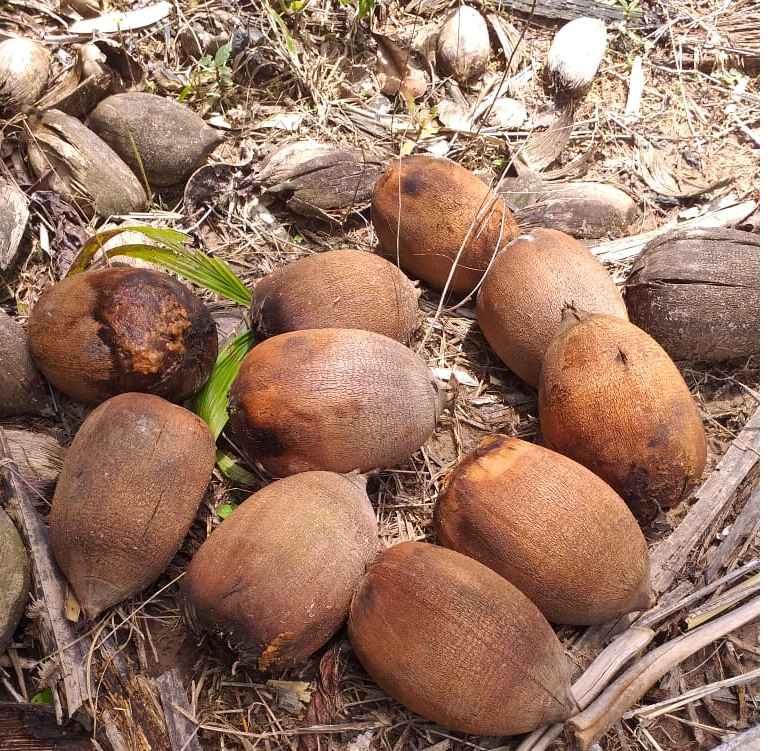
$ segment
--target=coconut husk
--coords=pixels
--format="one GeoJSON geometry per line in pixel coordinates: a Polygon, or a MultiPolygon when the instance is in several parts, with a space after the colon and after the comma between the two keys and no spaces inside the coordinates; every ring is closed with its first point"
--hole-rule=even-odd
{"type": "Polygon", "coordinates": [[[0,309],[0,417],[39,413],[49,404],[41,376],[30,355],[26,333],[15,320],[0,309]]]}
{"type": "Polygon", "coordinates": [[[13,264],[29,217],[28,200],[26,196],[20,189],[10,182],[0,179],[0,271],[5,271],[13,264]]]}
{"type": "Polygon", "coordinates": [[[27,120],[26,143],[29,162],[35,175],[88,216],[95,214],[101,217],[124,214],[145,209],[147,198],[143,188],[131,170],[105,142],[74,117],[56,110],[38,111],[29,114],[27,120]]]}
{"type": "Polygon", "coordinates": [[[6,427],[3,428],[12,458],[19,473],[20,478],[32,495],[48,497],[52,494],[61,469],[67,448],[59,444],[57,440],[47,434],[29,430],[6,427]]]}

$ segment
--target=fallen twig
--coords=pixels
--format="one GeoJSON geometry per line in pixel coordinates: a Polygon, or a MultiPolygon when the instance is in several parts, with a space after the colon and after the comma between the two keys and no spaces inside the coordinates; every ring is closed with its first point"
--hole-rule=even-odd
{"type": "Polygon", "coordinates": [[[605,690],[588,708],[565,722],[566,736],[571,747],[585,751],[609,730],[611,726],[661,678],[675,666],[699,650],[759,616],[759,597],[755,597],[744,605],[690,632],[668,642],[648,653],[605,690]]]}

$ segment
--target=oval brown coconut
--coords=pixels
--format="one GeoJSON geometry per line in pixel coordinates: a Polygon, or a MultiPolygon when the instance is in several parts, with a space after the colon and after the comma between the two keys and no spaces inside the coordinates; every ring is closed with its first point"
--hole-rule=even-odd
{"type": "Polygon", "coordinates": [[[422,155],[411,155],[397,160],[387,166],[374,187],[371,205],[371,220],[385,255],[406,271],[436,288],[441,289],[446,285],[457,257],[458,261],[450,281],[450,293],[465,296],[478,285],[495,252],[502,248],[519,234],[513,215],[502,199],[494,195],[492,189],[470,171],[448,159],[422,155]]]}
{"type": "Polygon", "coordinates": [[[417,325],[419,292],[411,281],[391,262],[372,253],[348,248],[314,254],[285,265],[257,281],[254,287],[251,308],[252,327],[256,336],[267,337],[294,330],[324,328],[352,328],[374,331],[406,344],[417,325]]]}
{"type": "Polygon", "coordinates": [[[654,337],[674,360],[720,361],[758,354],[760,346],[760,236],[752,233],[726,228],[675,230],[650,241],[635,261],[623,291],[631,321],[654,337]]]}
{"type": "Polygon", "coordinates": [[[311,329],[283,334],[262,341],[248,353],[230,390],[230,423],[237,446],[253,462],[260,462],[267,471],[278,477],[310,470],[325,470],[337,472],[366,471],[403,462],[427,440],[436,427],[443,405],[441,388],[424,361],[404,345],[380,334],[356,329],[311,329]]]}
{"type": "Polygon", "coordinates": [[[603,479],[621,495],[641,522],[653,518],[659,509],[669,509],[679,504],[700,480],[705,465],[707,449],[706,435],[698,408],[680,372],[664,350],[650,336],[628,321],[611,316],[567,310],[561,330],[544,355],[539,386],[539,417],[545,445],[581,463],[603,479]]]}
{"type": "Polygon", "coordinates": [[[535,388],[538,384],[542,358],[561,325],[564,305],[571,304],[585,311],[612,315],[627,319],[627,313],[620,291],[605,268],[583,243],[557,230],[540,228],[520,236],[504,247],[494,260],[483,283],[477,299],[477,321],[492,349],[517,376],[535,388]]]}
{"type": "Polygon", "coordinates": [[[51,546],[58,563],[70,583],[88,619],[150,585],[166,569],[193,521],[211,475],[215,459],[215,443],[206,422],[191,412],[154,395],[127,392],[105,401],[86,417],[68,449],[54,494],[50,518],[51,546]]]}
{"type": "Polygon", "coordinates": [[[261,671],[275,670],[300,664],[322,646],[338,629],[346,617],[354,589],[378,551],[377,522],[361,478],[352,478],[330,472],[312,471],[277,480],[246,499],[206,540],[191,560],[181,588],[181,607],[187,621],[193,628],[220,633],[243,658],[255,661],[261,671]]]}
{"type": "Polygon", "coordinates": [[[127,267],[114,267],[74,275],[56,283],[43,291],[31,312],[28,323],[29,344],[35,362],[48,381],[73,399],[88,403],[97,403],[118,393],[133,391],[153,393],[173,401],[182,401],[192,395],[207,379],[216,361],[218,344],[215,323],[203,302],[183,284],[164,272],[127,267]]]}
{"type": "Polygon", "coordinates": [[[600,478],[576,462],[553,451],[516,438],[493,435],[460,462],[448,478],[435,505],[434,520],[437,537],[443,545],[478,560],[506,578],[531,599],[549,621],[565,624],[586,625],[601,623],[650,606],[655,599],[650,588],[648,550],[641,528],[622,499],[600,478]]]}
{"type": "Polygon", "coordinates": [[[368,672],[384,691],[417,713],[452,730],[481,735],[503,736],[522,733],[569,717],[578,711],[570,689],[570,668],[563,649],[550,625],[531,601],[509,582],[483,564],[454,551],[425,543],[402,542],[384,551],[365,574],[351,604],[348,632],[353,651],[368,672]]]}
{"type": "Polygon", "coordinates": [[[222,134],[209,126],[194,112],[174,100],[148,93],[128,92],[110,96],[101,101],[92,112],[88,121],[89,127],[113,149],[141,180],[144,174],[151,186],[165,186],[185,182],[196,168],[203,164],[212,151],[224,140],[222,134]]]}

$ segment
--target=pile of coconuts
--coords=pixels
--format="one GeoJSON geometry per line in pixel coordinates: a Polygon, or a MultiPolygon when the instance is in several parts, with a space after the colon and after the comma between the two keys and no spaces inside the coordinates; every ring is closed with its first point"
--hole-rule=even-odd
{"type": "MultiPolygon", "coordinates": [[[[666,315],[657,304],[645,303],[642,329],[608,272],[581,242],[554,227],[520,233],[513,210],[473,173],[449,159],[414,154],[391,162],[373,186],[369,215],[383,254],[347,249],[321,252],[283,266],[255,283],[249,313],[255,341],[229,391],[229,435],[244,457],[276,479],[243,500],[192,556],[178,593],[181,612],[190,629],[214,633],[261,671],[275,673],[300,666],[345,625],[354,655],[384,691],[413,711],[454,731],[497,737],[523,733],[576,714],[569,661],[552,624],[602,624],[654,604],[643,524],[680,504],[700,481],[706,458],[706,437],[697,406],[669,352],[646,331],[666,315]],[[365,474],[406,462],[435,432],[448,401],[445,390],[411,342],[421,322],[417,282],[458,297],[475,297],[478,324],[492,349],[516,377],[537,390],[543,446],[506,435],[490,435],[446,477],[434,508],[435,543],[408,541],[381,550],[376,514],[366,492],[365,474]]],[[[56,486],[49,519],[52,550],[88,620],[152,585],[167,567],[188,533],[211,480],[217,449],[208,425],[184,405],[208,380],[217,357],[217,331],[209,310],[193,290],[164,271],[115,267],[75,274],[42,290],[25,327],[6,325],[14,367],[1,370],[0,395],[27,391],[2,407],[7,415],[45,410],[50,387],[92,408],[68,448],[56,486]]],[[[147,185],[163,185],[170,169],[141,158],[141,143],[121,125],[150,109],[154,120],[171,122],[159,97],[139,103],[135,93],[105,99],[84,123],[52,110],[30,115],[30,158],[40,148],[40,164],[57,163],[56,138],[92,146],[99,137],[127,166],[123,206],[94,193],[83,208],[102,216],[143,207],[147,185]]],[[[173,165],[187,175],[219,141],[202,128],[197,157],[173,165]]],[[[655,281],[646,257],[633,278],[638,291],[655,281]]],[[[743,351],[754,351],[747,325],[743,351]]]]}

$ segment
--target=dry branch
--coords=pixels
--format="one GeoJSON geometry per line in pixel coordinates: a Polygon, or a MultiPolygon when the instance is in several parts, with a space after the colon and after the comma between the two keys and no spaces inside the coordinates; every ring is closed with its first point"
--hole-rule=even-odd
{"type": "Polygon", "coordinates": [[[565,723],[565,732],[571,747],[584,751],[607,732],[610,727],[661,678],[675,666],[709,644],[751,621],[759,616],[759,597],[755,597],[744,605],[684,635],[670,641],[648,653],[601,694],[588,708],[565,723]]]}

